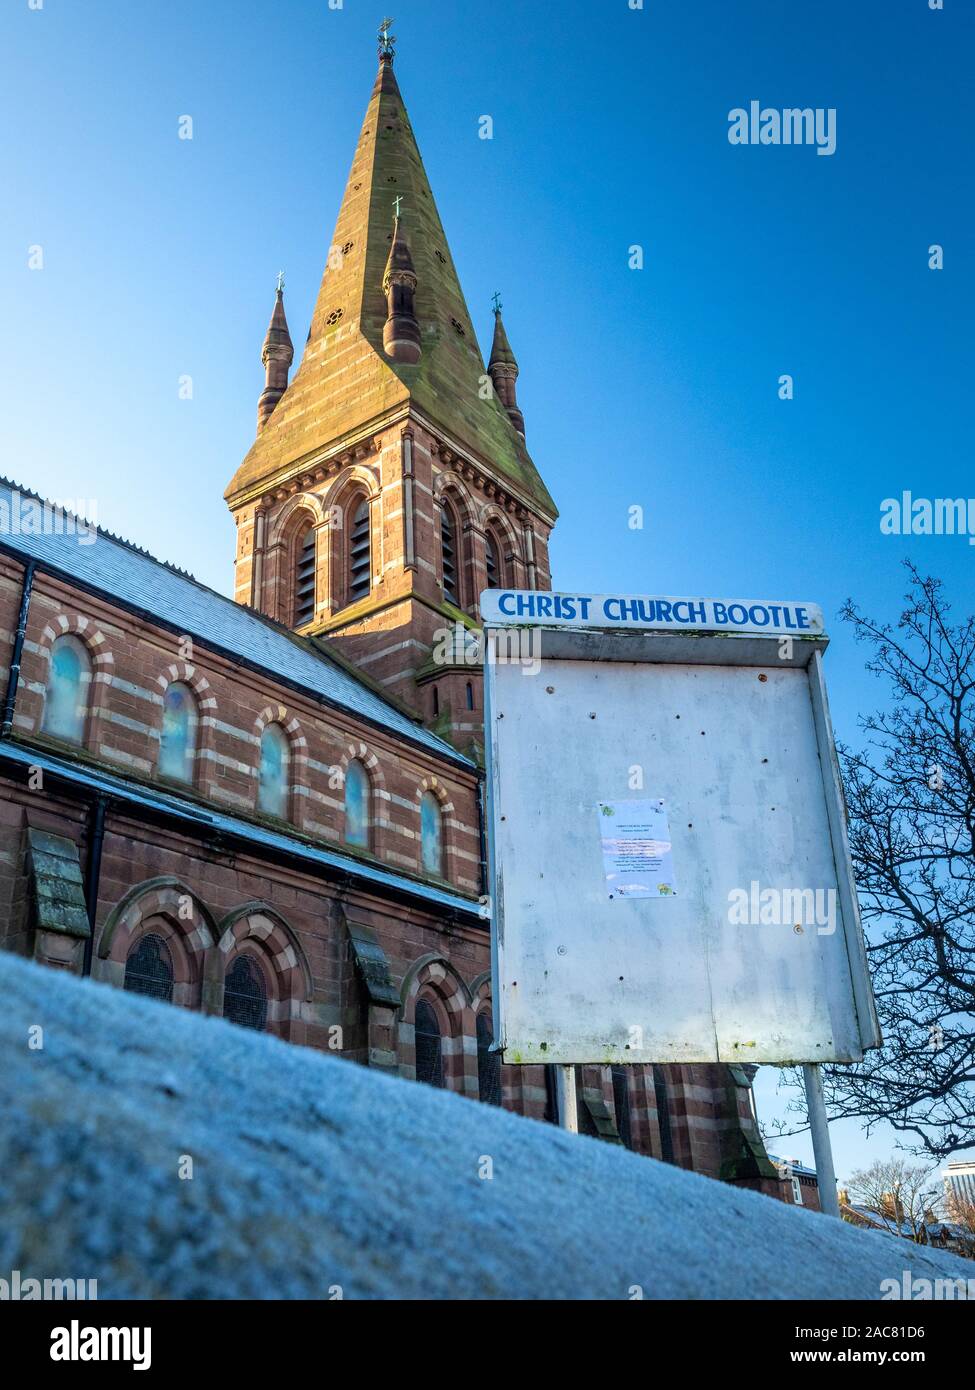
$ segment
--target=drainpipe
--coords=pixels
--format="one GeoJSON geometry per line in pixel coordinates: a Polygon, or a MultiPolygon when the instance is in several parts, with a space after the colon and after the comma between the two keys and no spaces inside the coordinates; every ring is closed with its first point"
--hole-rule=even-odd
{"type": "Polygon", "coordinates": [[[484,796],[485,787],[483,777],[478,777],[477,804],[478,816],[480,893],[483,897],[489,895],[486,835],[484,796]]]}
{"type": "Polygon", "coordinates": [[[9,670],[2,720],[0,727],[0,738],[9,738],[12,731],[14,711],[18,689],[22,656],[26,632],[29,608],[36,565],[36,561],[32,559],[27,562],[24,572],[21,599],[9,670]]]}
{"type": "Polygon", "coordinates": [[[88,825],[88,850],[84,884],[86,908],[89,921],[90,931],[85,943],[82,975],[86,977],[91,974],[104,832],[106,801],[105,796],[100,796],[92,803],[88,825]]]}

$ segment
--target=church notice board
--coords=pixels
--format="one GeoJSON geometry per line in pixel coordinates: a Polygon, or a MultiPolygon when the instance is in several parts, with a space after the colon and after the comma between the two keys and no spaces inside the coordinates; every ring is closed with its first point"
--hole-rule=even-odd
{"type": "Polygon", "coordinates": [[[821,667],[826,643],[820,609],[810,603],[489,590],[483,598],[495,1036],[509,1063],[742,1062],[769,1063],[853,1061],[881,1043],[853,883],[840,781],[821,667]]]}

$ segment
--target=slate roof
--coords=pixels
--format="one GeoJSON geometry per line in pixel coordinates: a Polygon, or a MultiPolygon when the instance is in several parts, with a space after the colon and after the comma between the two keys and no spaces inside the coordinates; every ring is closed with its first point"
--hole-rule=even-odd
{"type": "Polygon", "coordinates": [[[0,759],[26,768],[39,767],[52,777],[97,794],[113,797],[128,806],[139,807],[192,825],[195,830],[245,841],[259,849],[263,848],[357,879],[365,887],[374,886],[412,897],[430,905],[477,917],[487,929],[488,921],[479,903],[446,889],[322,847],[295,836],[183,799],[178,795],[135,783],[113,774],[16,742],[0,742],[0,759]]]}
{"type": "Polygon", "coordinates": [[[0,477],[0,547],[60,571],[65,576],[160,621],[210,647],[218,649],[335,706],[378,725],[434,755],[473,770],[474,764],[320,651],[276,623],[197,582],[191,575],[154,558],[146,551],[100,530],[93,543],[82,544],[74,534],[16,534],[7,518],[20,514],[14,494],[38,500],[36,494],[0,477]]]}
{"type": "Polygon", "coordinates": [[[324,274],[301,364],[288,388],[225,492],[232,505],[294,470],[291,466],[330,446],[382,414],[410,403],[512,484],[514,490],[553,521],[556,507],[497,395],[481,398],[485,364],[391,62],[382,62],[367,110],[331,244],[334,252],[324,274]],[[392,236],[393,198],[402,196],[401,224],[418,274],[415,304],[422,335],[422,358],[415,366],[387,360],[382,340],[388,310],[382,286],[392,236]]]}

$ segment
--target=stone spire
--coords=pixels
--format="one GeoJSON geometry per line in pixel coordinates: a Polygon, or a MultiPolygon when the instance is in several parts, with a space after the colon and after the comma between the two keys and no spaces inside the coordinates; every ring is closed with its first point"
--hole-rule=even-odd
{"type": "Polygon", "coordinates": [[[516,382],[520,372],[504,328],[498,296],[495,296],[495,324],[493,344],[488,369],[498,398],[519,435],[525,439],[525,421],[516,399],[516,382]]]}
{"type": "Polygon", "coordinates": [[[390,359],[415,365],[420,359],[422,350],[419,324],[416,317],[414,299],[417,286],[417,275],[399,215],[401,197],[394,199],[396,214],[393,226],[393,237],[383,279],[383,290],[387,298],[387,319],[383,332],[383,345],[385,353],[390,359]]]}
{"type": "Polygon", "coordinates": [[[266,370],[266,383],[259,399],[257,418],[258,434],[262,430],[288,386],[288,373],[294,357],[294,350],[287,323],[283,302],[283,274],[279,274],[275,304],[262,348],[262,361],[266,370]]]}

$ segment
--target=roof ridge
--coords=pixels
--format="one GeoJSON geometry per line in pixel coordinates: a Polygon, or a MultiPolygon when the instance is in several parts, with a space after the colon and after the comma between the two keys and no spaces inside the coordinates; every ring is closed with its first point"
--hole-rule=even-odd
{"type": "Polygon", "coordinates": [[[103,537],[147,558],[184,578],[188,579],[204,588],[208,588],[189,571],[169,561],[161,559],[144,547],[116,533],[109,531],[98,524],[70,509],[56,499],[47,497],[31,488],[4,474],[0,474],[0,485],[5,485],[21,495],[40,502],[46,507],[59,508],[65,515],[95,531],[96,535],[103,537]]]}

